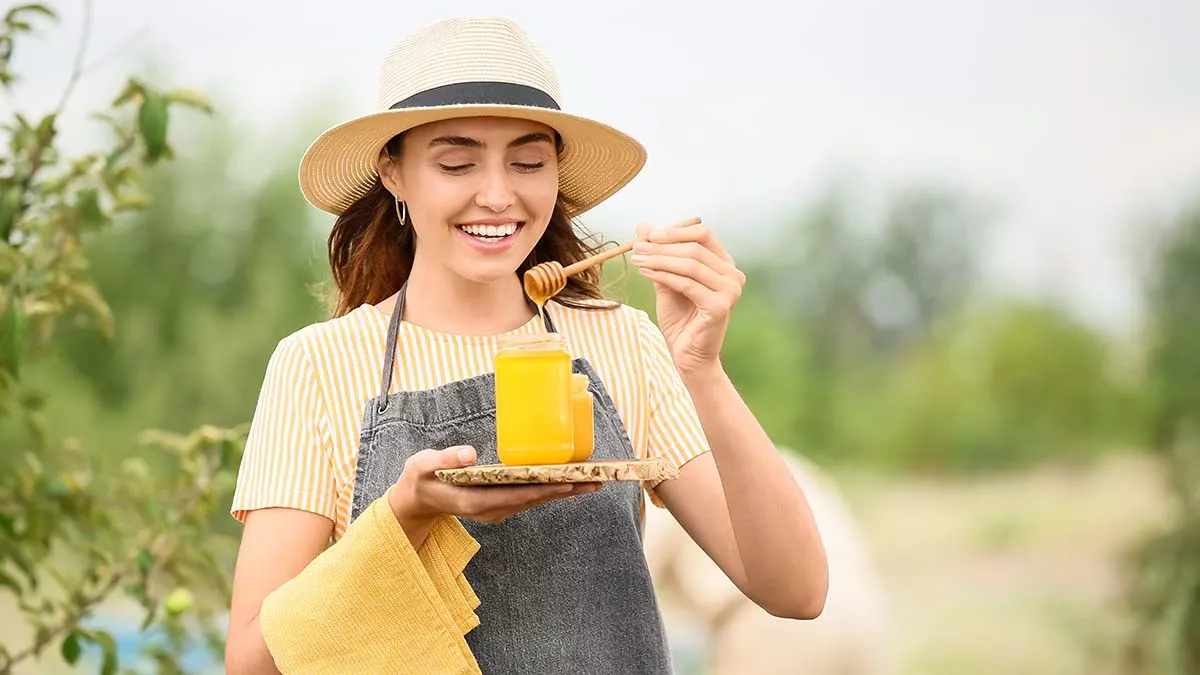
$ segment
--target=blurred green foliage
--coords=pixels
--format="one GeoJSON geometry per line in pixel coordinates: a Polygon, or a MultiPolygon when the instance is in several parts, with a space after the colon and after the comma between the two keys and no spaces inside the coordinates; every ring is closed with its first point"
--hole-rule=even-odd
{"type": "MultiPolygon", "coordinates": [[[[81,241],[151,202],[141,185],[143,170],[174,156],[167,129],[174,107],[211,110],[201,96],[185,90],[161,91],[137,80],[129,80],[107,110],[92,115],[110,131],[104,149],[69,157],[58,144],[60,117],[83,70],[80,57],[57,107],[33,123],[19,112],[3,122],[5,147],[0,156],[0,456],[6,469],[0,473],[0,584],[6,604],[15,604],[22,625],[0,635],[0,674],[43,664],[49,652],[68,664],[84,664],[86,651],[95,653],[100,673],[113,674],[124,664],[113,632],[93,622],[98,607],[121,596],[141,606],[141,630],[154,630],[159,637],[145,642],[142,653],[163,672],[182,673],[181,656],[197,644],[222,644],[214,618],[228,602],[227,560],[234,540],[212,533],[212,514],[228,502],[244,432],[203,425],[181,434],[129,427],[120,438],[98,447],[87,434],[74,435],[57,423],[73,414],[55,395],[75,389],[74,383],[49,381],[39,375],[40,359],[61,354],[63,330],[77,330],[112,338],[116,329],[111,309],[88,275],[89,261],[81,241]]],[[[58,17],[48,6],[32,4],[9,8],[0,27],[0,86],[6,89],[19,79],[10,62],[20,38],[58,17]]]]}
{"type": "Polygon", "coordinates": [[[1147,293],[1151,313],[1147,374],[1149,446],[1162,457],[1176,517],[1162,531],[1154,533],[1134,551],[1130,561],[1135,576],[1129,597],[1138,621],[1127,657],[1130,672],[1180,675],[1200,672],[1200,200],[1185,210],[1163,240],[1147,293]]]}

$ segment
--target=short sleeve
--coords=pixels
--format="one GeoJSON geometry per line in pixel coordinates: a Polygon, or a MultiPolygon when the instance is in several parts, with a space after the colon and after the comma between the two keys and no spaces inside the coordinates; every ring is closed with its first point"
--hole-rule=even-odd
{"type": "Polygon", "coordinates": [[[316,513],[336,522],[336,482],[331,460],[328,415],[311,360],[294,334],[280,341],[269,360],[251,424],[236,483],[231,509],[234,518],[243,522],[247,511],[272,507],[285,507],[316,513]]]}
{"type": "MultiPolygon", "coordinates": [[[[709,445],[690,394],[674,364],[662,333],[645,312],[639,312],[638,319],[639,349],[646,376],[648,405],[647,456],[667,458],[679,467],[710,450],[709,445]]],[[[657,506],[663,506],[651,489],[650,498],[657,506]]]]}

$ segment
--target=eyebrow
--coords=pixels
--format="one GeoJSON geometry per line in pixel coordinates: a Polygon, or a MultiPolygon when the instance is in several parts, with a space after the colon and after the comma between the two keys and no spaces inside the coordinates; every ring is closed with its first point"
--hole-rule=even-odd
{"type": "MultiPolygon", "coordinates": [[[[429,147],[444,146],[442,145],[476,148],[483,148],[486,144],[476,139],[463,136],[441,136],[430,141],[429,147]]],[[[545,142],[553,144],[554,140],[547,134],[540,132],[535,132],[519,137],[508,144],[508,148],[513,148],[537,142],[545,142]]]]}

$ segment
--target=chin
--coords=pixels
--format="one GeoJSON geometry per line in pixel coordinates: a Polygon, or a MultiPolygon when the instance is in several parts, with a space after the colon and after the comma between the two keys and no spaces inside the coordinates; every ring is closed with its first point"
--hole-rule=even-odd
{"type": "Polygon", "coordinates": [[[453,269],[456,275],[471,282],[481,284],[488,284],[510,279],[516,274],[521,261],[515,261],[510,264],[500,261],[488,261],[482,264],[460,265],[453,269]]]}

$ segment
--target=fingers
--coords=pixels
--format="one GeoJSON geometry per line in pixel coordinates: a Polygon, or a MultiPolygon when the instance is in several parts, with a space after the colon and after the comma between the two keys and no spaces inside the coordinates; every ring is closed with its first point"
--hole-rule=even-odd
{"type": "Polygon", "coordinates": [[[691,277],[684,276],[670,272],[642,268],[641,273],[653,282],[679,294],[684,296],[699,309],[709,314],[718,316],[726,314],[732,310],[732,304],[730,300],[726,299],[726,295],[711,290],[691,277]]]}
{"type": "Polygon", "coordinates": [[[640,242],[635,245],[631,261],[640,268],[666,271],[692,278],[715,292],[731,291],[737,285],[736,276],[741,273],[731,264],[697,242],[666,244],[653,244],[640,242]]]}
{"type": "Polygon", "coordinates": [[[651,231],[647,233],[646,237],[650,242],[658,244],[665,244],[691,242],[695,242],[700,244],[728,263],[733,264],[733,259],[720,243],[711,229],[701,223],[682,227],[651,231]]]}
{"type": "Polygon", "coordinates": [[[510,485],[474,487],[458,487],[459,497],[462,501],[463,512],[481,512],[520,506],[563,497],[579,491],[575,484],[566,483],[564,484],[510,485]]]}
{"type": "MultiPolygon", "coordinates": [[[[696,240],[660,243],[638,242],[634,245],[631,261],[649,279],[684,296],[700,309],[716,315],[729,313],[740,297],[745,281],[745,275],[735,267],[729,258],[720,254],[696,240]]],[[[706,235],[692,234],[696,239],[704,239],[706,235]]],[[[697,226],[679,230],[693,229],[697,226]]],[[[673,234],[679,231],[669,230],[673,234]]]]}
{"type": "Polygon", "coordinates": [[[601,483],[581,483],[577,484],[557,484],[550,486],[528,486],[534,489],[525,489],[525,486],[511,488],[507,487],[461,488],[471,492],[493,492],[493,495],[481,496],[472,494],[465,497],[464,512],[469,518],[491,523],[499,522],[518,512],[552,501],[599,490],[601,483]],[[495,497],[495,493],[503,496],[495,497]]]}
{"type": "Polygon", "coordinates": [[[631,262],[640,267],[654,269],[659,269],[695,279],[714,291],[727,292],[735,290],[739,293],[746,280],[745,276],[736,266],[732,258],[709,228],[701,224],[697,224],[660,230],[654,230],[644,223],[637,227],[639,241],[634,244],[631,262]],[[719,283],[710,275],[705,275],[703,271],[690,265],[685,267],[662,265],[660,256],[668,256],[698,261],[731,282],[719,283]]]}
{"type": "Polygon", "coordinates": [[[473,465],[476,460],[477,454],[472,446],[453,446],[443,449],[426,449],[412,455],[405,463],[405,471],[412,471],[422,476],[428,475],[439,469],[449,469],[460,468],[473,465]]]}

